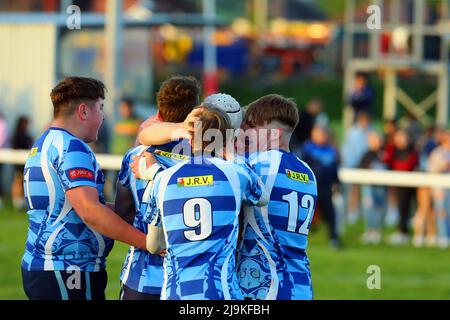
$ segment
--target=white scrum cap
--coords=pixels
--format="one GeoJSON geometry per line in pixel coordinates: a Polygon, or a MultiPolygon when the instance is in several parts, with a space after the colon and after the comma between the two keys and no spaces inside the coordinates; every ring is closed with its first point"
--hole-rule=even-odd
{"type": "Polygon", "coordinates": [[[240,128],[241,123],[243,119],[243,114],[239,102],[229,94],[221,93],[213,94],[205,98],[204,102],[206,106],[210,106],[215,107],[226,112],[231,119],[231,123],[234,129],[240,128]]]}

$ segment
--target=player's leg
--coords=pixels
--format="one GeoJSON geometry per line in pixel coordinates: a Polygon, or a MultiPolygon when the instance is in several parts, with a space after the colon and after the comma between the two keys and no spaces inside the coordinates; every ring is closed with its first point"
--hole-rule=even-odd
{"type": "Polygon", "coordinates": [[[22,270],[23,287],[27,297],[31,300],[105,300],[105,291],[107,283],[107,274],[105,270],[97,272],[87,272],[74,270],[62,271],[30,271],[22,270]]]}
{"type": "Polygon", "coordinates": [[[85,293],[86,291],[86,300],[106,300],[105,294],[108,278],[106,270],[103,270],[98,272],[83,272],[81,276],[84,276],[86,282],[85,287],[86,285],[85,293]]]}
{"type": "Polygon", "coordinates": [[[62,292],[55,275],[54,271],[27,271],[22,269],[22,276],[23,286],[25,293],[30,300],[64,300],[66,289],[62,292]]]}

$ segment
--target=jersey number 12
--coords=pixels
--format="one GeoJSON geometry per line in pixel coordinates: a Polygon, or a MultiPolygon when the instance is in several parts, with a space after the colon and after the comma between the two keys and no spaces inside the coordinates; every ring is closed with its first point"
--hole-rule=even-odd
{"type": "MultiPolygon", "coordinates": [[[[297,232],[298,215],[300,210],[299,205],[299,201],[298,192],[294,191],[290,193],[282,196],[282,199],[286,201],[289,205],[288,222],[287,231],[292,232],[297,232]]],[[[308,194],[304,194],[301,199],[300,202],[301,207],[308,210],[307,216],[298,229],[298,233],[308,235],[309,231],[309,228],[314,210],[314,198],[308,194]]]]}

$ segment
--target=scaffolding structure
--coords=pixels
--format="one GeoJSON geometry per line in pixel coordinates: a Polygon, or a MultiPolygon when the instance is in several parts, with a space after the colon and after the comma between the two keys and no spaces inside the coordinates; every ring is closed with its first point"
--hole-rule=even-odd
{"type": "MultiPolygon", "coordinates": [[[[357,17],[355,0],[346,0],[346,9],[344,33],[343,61],[345,70],[344,81],[344,93],[346,98],[350,95],[355,75],[361,72],[368,73],[375,72],[382,75],[384,83],[383,118],[392,120],[397,114],[397,105],[402,106],[412,114],[424,125],[436,124],[442,126],[447,126],[449,115],[449,91],[450,1],[446,0],[433,1],[438,17],[433,21],[427,21],[426,15],[430,8],[431,1],[425,0],[373,0],[370,4],[378,7],[381,14],[381,29],[369,28],[366,21],[357,17]],[[398,84],[399,73],[406,72],[419,73],[436,79],[436,87],[434,92],[421,101],[415,102],[398,84]],[[424,43],[425,37],[431,36],[439,40],[439,57],[435,59],[429,59],[425,57],[424,43]],[[361,57],[355,54],[356,37],[362,35],[368,38],[367,54],[361,57]],[[400,33],[407,41],[399,39],[408,45],[407,51],[386,49],[386,41],[389,41],[387,47],[392,48],[391,40],[400,33]],[[432,107],[436,107],[436,118],[434,122],[427,113],[432,107]]],[[[347,128],[352,123],[352,112],[350,106],[345,106],[344,111],[344,124],[347,128]]],[[[368,19],[372,11],[367,10],[365,18],[368,19]]]]}

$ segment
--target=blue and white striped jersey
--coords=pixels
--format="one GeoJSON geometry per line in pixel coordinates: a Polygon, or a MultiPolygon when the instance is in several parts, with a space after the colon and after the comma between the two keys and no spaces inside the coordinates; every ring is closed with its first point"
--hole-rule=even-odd
{"type": "Polygon", "coordinates": [[[255,299],[281,300],[302,299],[312,299],[312,289],[309,262],[306,252],[308,231],[315,211],[317,195],[317,188],[315,176],[310,168],[293,154],[282,150],[272,150],[264,152],[250,154],[248,161],[258,175],[262,177],[267,192],[270,196],[269,205],[262,207],[244,207],[244,230],[242,240],[239,246],[238,263],[239,282],[245,296],[255,299]]]}
{"type": "MultiPolygon", "coordinates": [[[[122,165],[118,177],[120,183],[131,191],[135,203],[136,213],[133,225],[142,232],[147,233],[148,229],[147,224],[143,220],[143,214],[141,207],[143,197],[148,199],[149,197],[153,182],[146,180],[136,179],[130,166],[133,156],[140,155],[146,151],[153,154],[163,168],[171,167],[185,159],[189,159],[191,151],[191,146],[186,140],[182,140],[158,146],[145,147],[147,146],[140,146],[130,149],[123,158],[122,165]]],[[[160,294],[163,281],[163,258],[158,255],[153,255],[144,250],[139,249],[131,246],[127,254],[122,270],[120,278],[121,282],[128,287],[136,291],[147,294],[160,294]]]]}
{"type": "Polygon", "coordinates": [[[65,130],[58,128],[49,128],[38,140],[34,145],[25,164],[24,175],[24,188],[28,206],[29,228],[25,253],[22,260],[22,268],[31,271],[53,270],[60,271],[74,268],[84,271],[93,272],[105,269],[105,260],[113,245],[113,240],[103,236],[85,224],[72,207],[70,203],[66,198],[65,192],[73,188],[81,186],[93,187],[97,189],[100,202],[105,203],[103,196],[104,175],[93,153],[88,145],[65,130]]]}
{"type": "Polygon", "coordinates": [[[201,158],[195,157],[160,173],[155,180],[149,204],[144,217],[145,222],[163,226],[167,249],[167,254],[164,260],[164,282],[161,296],[162,300],[176,300],[185,299],[202,300],[243,299],[238,283],[235,261],[238,230],[238,217],[242,202],[252,205],[258,203],[263,193],[263,186],[254,172],[246,165],[240,165],[217,158],[201,158]]]}

